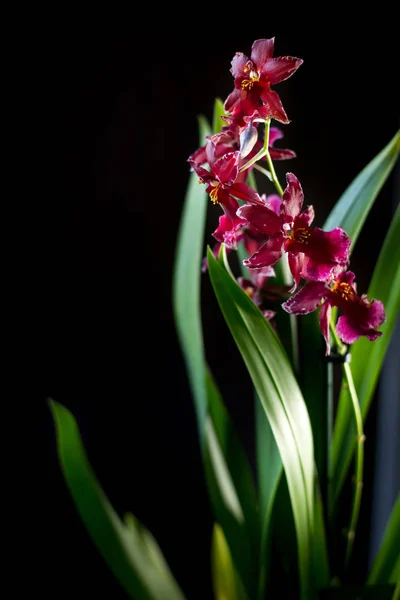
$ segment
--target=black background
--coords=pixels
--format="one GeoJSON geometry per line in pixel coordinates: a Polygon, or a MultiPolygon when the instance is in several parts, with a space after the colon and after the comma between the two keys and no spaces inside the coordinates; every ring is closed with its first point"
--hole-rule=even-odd
{"type": "MultiPolygon", "coordinates": [[[[115,599],[127,597],[99,556],[78,517],[57,465],[53,424],[45,399],[51,397],[66,405],[77,418],[92,466],[117,512],[132,511],[154,534],[187,598],[211,598],[209,552],[212,518],[202,473],[193,406],[172,319],[171,284],[177,230],[189,172],[186,160],[198,145],[196,116],[201,113],[211,118],[214,97],[225,98],[231,90],[230,62],[236,50],[249,54],[253,39],[276,36],[275,55],[294,55],[305,59],[297,74],[277,88],[291,123],[284,127],[284,147],[294,148],[299,158],[276,166],[282,182],[286,170],[294,171],[302,183],[307,204],[315,205],[315,224],[321,226],[333,204],[356,175],[392,138],[399,125],[398,48],[390,18],[363,14],[352,22],[333,12],[302,14],[276,8],[272,17],[267,8],[247,6],[240,15],[198,6],[163,13],[141,6],[141,16],[61,13],[38,27],[25,58],[32,75],[28,95],[36,108],[37,148],[33,156],[41,199],[36,208],[35,242],[27,261],[32,260],[29,313],[34,329],[32,358],[35,368],[33,396],[40,416],[40,462],[46,465],[41,543],[44,550],[42,596],[88,598],[101,594],[115,599]]],[[[203,279],[203,311],[207,356],[244,443],[252,455],[251,385],[217,308],[206,275],[203,279]]],[[[370,215],[352,260],[361,291],[365,290],[391,215],[394,177],[390,178],[370,215]]],[[[220,214],[210,203],[207,242],[220,214]]]]}

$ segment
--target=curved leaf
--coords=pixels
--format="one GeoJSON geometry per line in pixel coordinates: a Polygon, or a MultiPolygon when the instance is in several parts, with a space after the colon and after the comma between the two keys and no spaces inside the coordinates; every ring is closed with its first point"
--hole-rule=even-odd
{"type": "Polygon", "coordinates": [[[245,362],[272,429],[282,460],[288,483],[296,527],[299,555],[299,566],[303,598],[308,596],[310,588],[310,561],[313,509],[314,477],[314,465],[312,433],[305,404],[285,353],[276,335],[259,310],[208,249],[208,261],[211,280],[222,312],[245,362]]]}
{"type": "Polygon", "coordinates": [[[398,131],[394,137],[382,151],[363,169],[346,190],[335,205],[324,224],[323,229],[328,231],[336,227],[342,227],[352,240],[352,249],[355,244],[367,216],[378,194],[394,166],[398,157],[400,150],[400,131],[398,131]]]}
{"type": "MultiPolygon", "coordinates": [[[[362,415],[365,421],[378,380],[386,351],[390,341],[400,307],[400,205],[395,214],[381,250],[372,278],[368,293],[368,298],[378,298],[385,304],[386,320],[380,329],[383,335],[372,343],[365,338],[361,338],[351,348],[351,370],[359,401],[362,415]]],[[[349,392],[346,385],[342,384],[335,424],[332,445],[332,468],[334,496],[337,500],[344,482],[355,446],[355,430],[351,413],[351,404],[349,398],[349,392]]]]}
{"type": "MultiPolygon", "coordinates": [[[[204,231],[208,201],[204,186],[199,184],[196,174],[192,172],[190,177],[183,210],[177,242],[173,286],[173,306],[176,326],[185,361],[196,410],[197,422],[201,446],[204,447],[205,425],[207,410],[207,398],[205,377],[204,348],[202,332],[200,308],[200,281],[204,231]]],[[[209,126],[202,116],[199,120],[200,144],[204,142],[205,136],[211,133],[209,126]]]]}
{"type": "MultiPolygon", "coordinates": [[[[196,415],[206,481],[215,517],[222,527],[243,582],[248,587],[254,585],[254,569],[256,568],[259,542],[259,528],[257,510],[257,498],[249,464],[215,384],[207,369],[203,339],[200,304],[200,293],[201,266],[207,208],[209,204],[204,185],[199,184],[196,175],[192,172],[187,190],[178,238],[175,263],[173,289],[173,307],[176,326],[188,374],[192,394],[196,409],[196,415]]],[[[201,118],[199,122],[200,145],[204,144],[206,135],[211,135],[211,130],[205,119],[201,118]]],[[[214,116],[220,111],[219,103],[215,102],[214,116]]]]}
{"type": "Polygon", "coordinates": [[[131,515],[127,515],[127,525],[123,523],[110,504],[99,485],[88,462],[75,419],[63,405],[51,400],[50,405],[57,428],[58,449],[61,467],[66,481],[77,509],[89,533],[109,567],[130,596],[136,600],[185,600],[182,592],[174,579],[157,543],[148,530],[131,515]]]}
{"type": "Polygon", "coordinates": [[[213,134],[221,132],[222,128],[226,123],[220,118],[225,115],[224,104],[222,100],[216,97],[214,105],[213,117],[212,130],[213,134]]]}
{"type": "Polygon", "coordinates": [[[212,577],[215,600],[246,600],[247,596],[241,583],[232,560],[230,550],[224,535],[223,531],[219,525],[215,523],[213,531],[211,554],[212,577]]]}
{"type": "Polygon", "coordinates": [[[382,541],[377,554],[375,558],[367,581],[368,585],[391,583],[395,583],[400,580],[400,494],[393,508],[384,532],[382,541]]]}

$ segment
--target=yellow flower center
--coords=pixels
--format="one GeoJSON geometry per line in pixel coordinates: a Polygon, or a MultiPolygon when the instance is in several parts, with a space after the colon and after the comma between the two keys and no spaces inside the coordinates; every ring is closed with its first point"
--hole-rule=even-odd
{"type": "Polygon", "coordinates": [[[219,201],[218,196],[220,185],[219,183],[216,183],[209,195],[214,205],[217,204],[218,204],[219,201]]]}
{"type": "Polygon", "coordinates": [[[259,75],[257,71],[253,70],[252,69],[249,73],[248,78],[242,80],[241,84],[241,88],[245,90],[251,90],[255,83],[259,81],[259,75]]]}
{"type": "Polygon", "coordinates": [[[301,228],[292,229],[289,234],[289,237],[294,241],[303,244],[308,244],[308,238],[309,238],[311,234],[309,230],[305,228],[301,228]]]}
{"type": "Polygon", "coordinates": [[[340,296],[343,300],[348,301],[353,301],[355,297],[355,293],[351,285],[345,282],[336,282],[331,289],[331,293],[332,292],[340,296]]]}

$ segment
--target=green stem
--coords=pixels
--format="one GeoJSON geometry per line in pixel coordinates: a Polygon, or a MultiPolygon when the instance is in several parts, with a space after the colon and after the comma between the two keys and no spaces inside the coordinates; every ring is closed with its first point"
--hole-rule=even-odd
{"type": "MultiPolygon", "coordinates": [[[[349,363],[345,362],[343,366],[344,373],[348,387],[353,410],[357,436],[357,447],[355,459],[355,489],[352,509],[349,528],[347,535],[347,544],[345,556],[345,568],[348,564],[350,559],[354,541],[356,528],[359,515],[361,502],[363,483],[364,455],[364,446],[365,436],[363,430],[363,422],[358,398],[353,379],[349,363]]],[[[331,322],[331,329],[340,354],[345,352],[346,347],[338,338],[335,328],[331,322]]]]}
{"type": "Polygon", "coordinates": [[[400,581],[398,581],[395,588],[392,600],[400,600],[400,581]]]}
{"type": "Polygon", "coordinates": [[[327,413],[326,418],[327,426],[326,451],[326,460],[325,464],[327,476],[326,489],[326,499],[327,503],[326,510],[327,515],[329,515],[333,509],[333,497],[332,480],[330,476],[332,468],[331,453],[331,445],[333,429],[333,415],[334,393],[334,368],[332,363],[328,361],[327,370],[327,413]]]}
{"type": "Polygon", "coordinates": [[[269,118],[265,123],[265,134],[264,145],[257,154],[241,167],[240,166],[239,172],[242,172],[247,169],[255,163],[262,158],[267,155],[268,151],[269,136],[270,120],[269,118]]]}

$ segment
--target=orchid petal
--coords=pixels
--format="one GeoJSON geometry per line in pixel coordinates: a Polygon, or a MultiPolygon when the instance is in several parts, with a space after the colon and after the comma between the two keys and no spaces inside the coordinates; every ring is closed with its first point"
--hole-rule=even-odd
{"type": "Polygon", "coordinates": [[[287,125],[290,122],[284,109],[279,96],[275,91],[265,88],[261,95],[261,98],[265,104],[267,108],[267,115],[287,125]]]}
{"type": "Polygon", "coordinates": [[[282,202],[282,198],[277,194],[272,194],[267,196],[266,197],[264,193],[261,198],[264,203],[266,207],[272,210],[278,215],[279,215],[280,209],[282,202]]]}
{"type": "Polygon", "coordinates": [[[215,175],[219,180],[223,184],[229,184],[233,183],[236,179],[238,174],[238,167],[237,163],[239,155],[238,151],[234,152],[230,152],[221,157],[217,159],[213,166],[213,170],[215,175]]]}
{"type": "Polygon", "coordinates": [[[261,75],[267,79],[272,86],[287,79],[294,74],[304,61],[298,58],[289,56],[272,58],[271,58],[265,62],[261,70],[261,75]]]}
{"type": "Polygon", "coordinates": [[[300,282],[302,275],[304,264],[307,260],[303,253],[299,253],[295,254],[289,251],[288,255],[288,259],[289,267],[294,279],[294,283],[293,287],[289,290],[291,294],[298,286],[300,282]]]}
{"type": "Polygon", "coordinates": [[[282,221],[276,213],[264,206],[245,205],[238,208],[237,215],[248,222],[251,226],[259,232],[265,235],[269,235],[280,234],[282,225],[282,221]]]}
{"type": "Polygon", "coordinates": [[[278,140],[283,138],[284,136],[283,132],[278,128],[276,127],[271,127],[269,133],[269,146],[273,146],[274,142],[278,140]]]}
{"type": "Polygon", "coordinates": [[[249,58],[243,53],[237,52],[233,58],[231,62],[231,67],[230,71],[235,79],[241,77],[243,77],[245,68],[247,63],[249,62],[249,58]]]}
{"type": "Polygon", "coordinates": [[[272,147],[269,148],[269,153],[272,160],[286,160],[294,158],[296,158],[296,154],[293,150],[287,149],[270,148],[272,147]]]}
{"type": "Polygon", "coordinates": [[[229,113],[232,112],[233,108],[239,103],[242,96],[243,95],[241,90],[239,89],[234,89],[228,96],[225,101],[224,106],[224,110],[229,113]]]}
{"type": "Polygon", "coordinates": [[[188,161],[193,170],[195,171],[198,176],[202,181],[204,183],[215,180],[215,177],[213,173],[211,173],[201,166],[196,162],[190,159],[188,161]]]}
{"type": "Polygon", "coordinates": [[[262,245],[259,250],[250,257],[243,261],[243,265],[251,269],[258,269],[273,265],[282,257],[282,249],[283,235],[276,235],[270,237],[265,244],[262,245]]]}
{"type": "Polygon", "coordinates": [[[327,289],[324,283],[320,282],[307,282],[301,290],[289,298],[282,306],[285,311],[292,314],[306,314],[312,312],[317,309],[326,293],[327,289]]]}
{"type": "Polygon", "coordinates": [[[300,182],[294,174],[289,172],[286,175],[287,186],[283,194],[282,203],[280,211],[280,214],[290,216],[292,220],[300,213],[304,200],[304,194],[300,182]]]}
{"type": "Polygon", "coordinates": [[[248,185],[243,183],[237,182],[230,186],[229,191],[230,189],[230,194],[240,199],[262,207],[262,202],[260,197],[258,193],[252,187],[248,185]]]}
{"type": "Polygon", "coordinates": [[[259,39],[254,42],[252,46],[251,55],[251,59],[255,64],[259,71],[268,59],[272,58],[274,50],[275,37],[268,39],[259,39]]]}
{"type": "Polygon", "coordinates": [[[331,310],[331,306],[328,302],[324,302],[320,309],[318,318],[321,331],[325,339],[326,343],[326,355],[330,355],[330,329],[329,324],[330,326],[331,310]]]}

